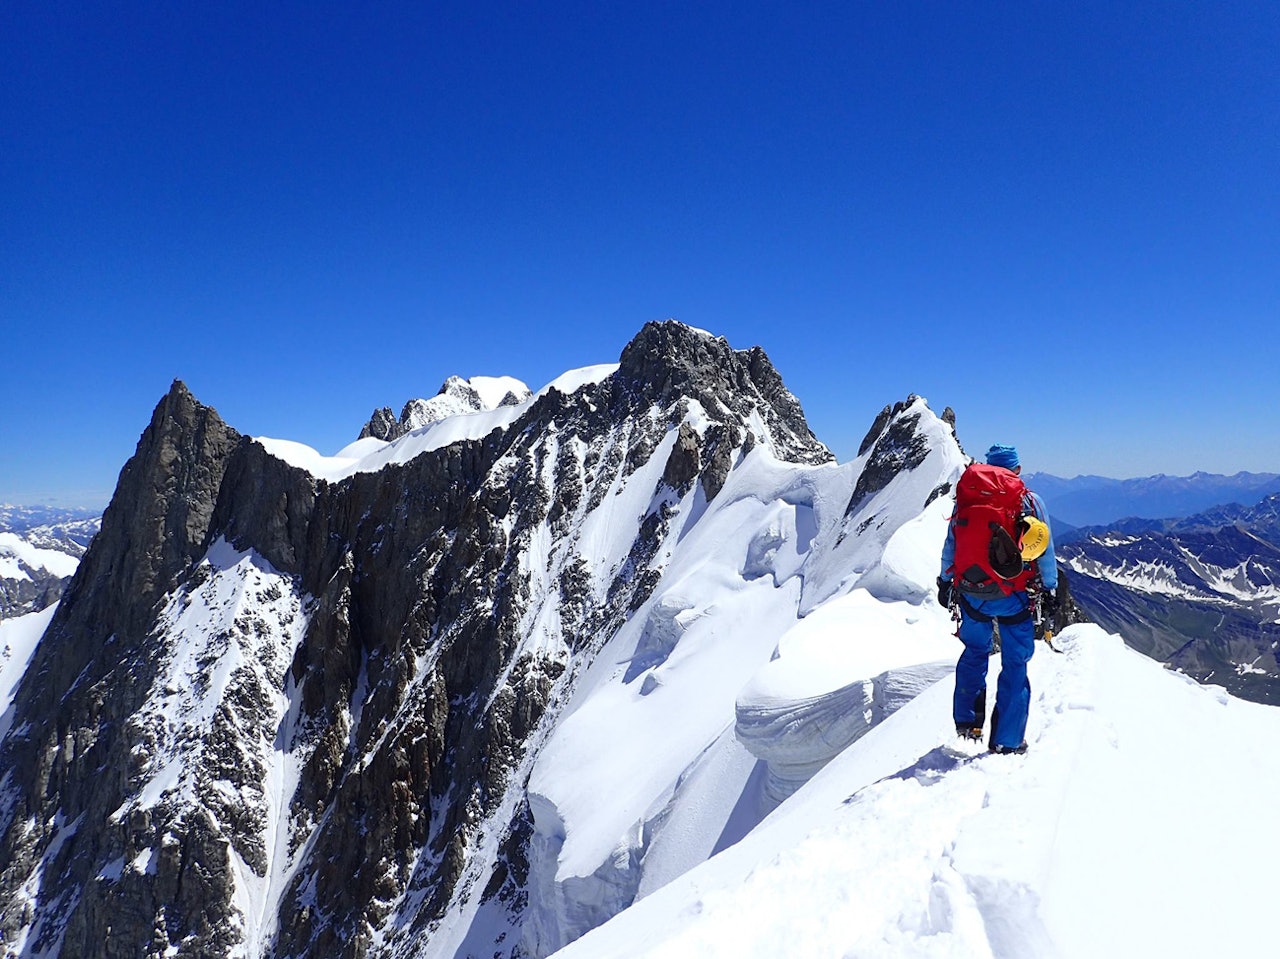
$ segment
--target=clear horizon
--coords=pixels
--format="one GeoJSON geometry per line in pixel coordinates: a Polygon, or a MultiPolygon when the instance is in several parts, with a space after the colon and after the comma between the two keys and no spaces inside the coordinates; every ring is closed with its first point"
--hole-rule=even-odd
{"type": "MultiPolygon", "coordinates": [[[[53,494],[42,494],[7,496],[0,490],[0,507],[6,506],[33,507],[38,506],[67,509],[104,509],[114,492],[114,485],[110,488],[93,491],[66,490],[53,494]]],[[[1069,480],[1090,477],[1119,480],[1157,478],[1161,476],[1178,477],[1188,477],[1203,472],[1211,475],[1232,476],[1242,473],[1256,475],[1263,473],[1270,475],[1280,475],[1280,471],[1259,471],[1241,470],[1228,473],[1219,471],[1201,470],[1188,473],[1146,473],[1133,476],[1106,476],[1090,473],[1075,473],[1068,475],[1056,474],[1049,470],[1028,467],[1027,476],[1032,478],[1039,473],[1047,473],[1060,479],[1069,480]]],[[[331,453],[357,438],[359,428],[346,439],[341,441],[331,449],[322,449],[317,451],[324,453],[331,453]]],[[[986,445],[981,448],[964,446],[970,456],[980,457],[986,445]]],[[[853,453],[846,456],[833,449],[841,463],[853,458],[853,453]]],[[[530,387],[535,390],[546,384],[528,383],[530,387]]],[[[143,418],[144,428],[150,419],[150,410],[143,418]]],[[[394,412],[399,415],[399,406],[391,404],[394,412]]],[[[871,425],[874,415],[867,420],[867,428],[871,425]]],[[[277,439],[297,439],[293,437],[273,437],[277,439]]],[[[359,424],[362,428],[367,419],[359,424]]],[[[818,434],[819,441],[824,439],[818,434]]],[[[125,460],[119,466],[124,467],[125,460]]],[[[965,439],[961,436],[962,444],[965,439]]],[[[934,410],[940,413],[941,409],[934,410]]]]}
{"type": "Polygon", "coordinates": [[[0,10],[0,129],[0,337],[7,350],[0,390],[0,502],[106,501],[154,406],[176,377],[241,433],[299,440],[329,454],[353,439],[373,409],[433,394],[448,375],[514,375],[535,389],[568,369],[612,361],[647,320],[671,317],[768,353],[820,439],[847,461],[880,408],[914,393],[957,412],[959,438],[971,453],[997,441],[1018,444],[1029,472],[1116,477],[1280,471],[1273,333],[1280,311],[1280,67],[1280,8],[1244,2],[1173,11],[1162,5],[985,6],[820,4],[797,11],[762,3],[558,5],[393,4],[366,11],[331,3],[260,6],[235,1],[207,9],[160,9],[142,3],[0,10]]]}

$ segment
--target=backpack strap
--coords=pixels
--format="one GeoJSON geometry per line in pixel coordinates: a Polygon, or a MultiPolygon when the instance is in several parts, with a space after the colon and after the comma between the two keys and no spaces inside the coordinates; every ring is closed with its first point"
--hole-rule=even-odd
{"type": "Polygon", "coordinates": [[[1005,616],[991,616],[979,611],[969,602],[964,593],[960,591],[959,596],[961,606],[966,615],[978,622],[985,623],[997,622],[1001,625],[1011,626],[1020,624],[1029,620],[1032,616],[1030,604],[1017,614],[1005,616]]]}

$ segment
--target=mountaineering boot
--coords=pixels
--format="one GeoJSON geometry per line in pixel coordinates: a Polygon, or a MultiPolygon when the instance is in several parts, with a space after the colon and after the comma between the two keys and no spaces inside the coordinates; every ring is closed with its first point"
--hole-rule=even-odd
{"type": "Polygon", "coordinates": [[[960,738],[973,741],[981,741],[983,737],[983,724],[986,713],[986,690],[985,686],[978,690],[973,702],[973,713],[974,719],[970,721],[956,721],[956,733],[960,738]]]}
{"type": "Polygon", "coordinates": [[[1015,747],[1004,746],[992,743],[989,748],[990,752],[998,755],[1019,754],[1025,754],[1028,749],[1028,744],[1024,740],[1019,746],[1015,747]]]}
{"type": "Polygon", "coordinates": [[[983,730],[980,725],[976,726],[962,723],[956,723],[956,729],[957,735],[964,739],[975,741],[980,741],[983,737],[983,730]]]}

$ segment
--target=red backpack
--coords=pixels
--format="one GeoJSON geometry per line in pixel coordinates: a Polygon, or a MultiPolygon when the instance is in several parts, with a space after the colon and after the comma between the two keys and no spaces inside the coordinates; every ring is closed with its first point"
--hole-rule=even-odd
{"type": "Polygon", "coordinates": [[[956,509],[951,520],[955,535],[954,563],[951,570],[956,586],[963,591],[987,596],[1006,595],[1025,588],[1034,573],[1033,569],[1025,568],[1018,545],[1020,534],[1019,527],[1026,487],[1017,474],[1002,467],[973,463],[965,469],[956,485],[956,509]]]}

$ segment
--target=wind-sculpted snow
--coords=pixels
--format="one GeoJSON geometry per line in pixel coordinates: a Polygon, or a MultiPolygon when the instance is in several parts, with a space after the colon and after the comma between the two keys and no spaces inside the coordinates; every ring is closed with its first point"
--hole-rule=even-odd
{"type": "Polygon", "coordinates": [[[1280,847],[1277,831],[1240,825],[1269,820],[1280,777],[1280,755],[1270,746],[1280,734],[1280,713],[1172,675],[1095,627],[1081,625],[1060,635],[1065,655],[1037,654],[1030,664],[1033,699],[1027,756],[967,755],[938,746],[950,739],[950,682],[937,683],[846,749],[748,836],[556,954],[556,959],[608,959],[685,956],[775,959],[780,956],[934,957],[991,956],[1012,959],[1089,959],[1137,956],[1267,956],[1274,942],[1270,879],[1280,847]]]}
{"type": "Polygon", "coordinates": [[[768,763],[762,798],[762,812],[769,812],[807,782],[834,757],[938,679],[953,672],[958,645],[936,611],[922,609],[905,602],[880,602],[862,589],[827,603],[791,628],[780,640],[774,659],[760,669],[737,696],[735,735],[751,754],[768,763]]]}

